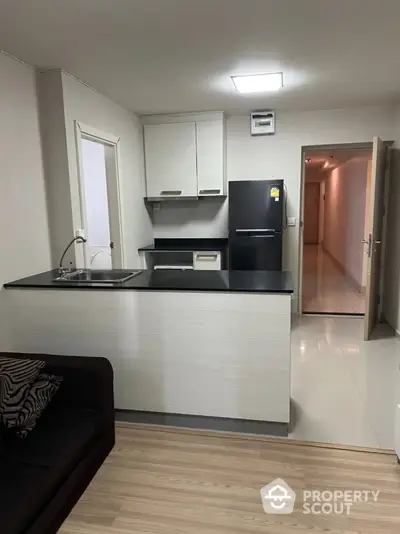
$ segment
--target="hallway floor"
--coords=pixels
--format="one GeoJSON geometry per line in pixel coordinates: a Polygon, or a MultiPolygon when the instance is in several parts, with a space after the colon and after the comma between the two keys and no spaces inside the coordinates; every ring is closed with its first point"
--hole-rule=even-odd
{"type": "Polygon", "coordinates": [[[303,294],[302,301],[303,311],[307,313],[322,313],[361,314],[365,313],[365,296],[359,292],[338,267],[330,256],[318,245],[304,245],[303,256],[303,294]]]}
{"type": "Polygon", "coordinates": [[[292,431],[292,439],[394,449],[394,426],[396,405],[400,403],[400,382],[399,378],[400,350],[400,341],[393,336],[389,327],[383,324],[375,339],[368,342],[363,341],[363,318],[302,316],[293,320],[292,333],[292,431]]]}

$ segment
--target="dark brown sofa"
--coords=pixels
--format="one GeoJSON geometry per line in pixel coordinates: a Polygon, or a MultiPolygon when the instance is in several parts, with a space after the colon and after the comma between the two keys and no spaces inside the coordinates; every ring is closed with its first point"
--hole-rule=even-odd
{"type": "Polygon", "coordinates": [[[104,358],[41,355],[35,354],[28,355],[0,353],[2,356],[43,360],[47,362],[46,372],[64,377],[61,387],[33,430],[24,441],[10,432],[3,430],[0,446],[0,534],[55,534],[78,500],[114,446],[115,438],[113,389],[113,372],[109,361],[104,358]]]}

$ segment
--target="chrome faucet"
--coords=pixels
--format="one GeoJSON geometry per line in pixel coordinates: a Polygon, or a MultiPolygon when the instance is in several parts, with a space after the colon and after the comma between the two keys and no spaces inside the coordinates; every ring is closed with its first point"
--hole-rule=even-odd
{"type": "Polygon", "coordinates": [[[86,243],[88,239],[86,239],[81,236],[75,236],[69,243],[63,253],[60,260],[59,267],[59,275],[62,276],[71,271],[67,268],[64,268],[62,264],[65,256],[71,246],[74,242],[79,242],[86,243]]]}

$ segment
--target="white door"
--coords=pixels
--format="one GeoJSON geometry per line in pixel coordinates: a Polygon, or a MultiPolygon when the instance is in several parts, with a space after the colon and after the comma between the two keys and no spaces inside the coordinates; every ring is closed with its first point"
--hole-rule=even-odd
{"type": "Polygon", "coordinates": [[[123,268],[121,221],[119,194],[118,160],[116,147],[112,145],[105,145],[105,159],[106,177],[109,219],[109,234],[110,232],[109,248],[111,255],[113,268],[123,268]]]}
{"type": "Polygon", "coordinates": [[[384,210],[385,186],[386,147],[382,140],[377,137],[373,138],[373,149],[371,179],[371,183],[370,204],[369,208],[372,215],[364,237],[364,241],[366,249],[367,259],[366,290],[365,316],[364,331],[364,339],[369,341],[373,330],[379,318],[378,312],[379,308],[380,290],[381,253],[384,210]]]}
{"type": "Polygon", "coordinates": [[[196,141],[196,127],[194,122],[188,123],[173,123],[157,125],[144,125],[147,198],[197,197],[197,164],[196,141]]]}
{"type": "Polygon", "coordinates": [[[216,196],[224,194],[224,129],[223,120],[196,122],[197,135],[198,180],[198,192],[199,196],[216,196]]]}
{"type": "Polygon", "coordinates": [[[123,268],[123,258],[122,235],[121,229],[118,168],[118,139],[98,131],[81,123],[76,123],[77,147],[80,187],[82,227],[87,241],[84,246],[84,267],[91,269],[100,269],[123,268]]]}

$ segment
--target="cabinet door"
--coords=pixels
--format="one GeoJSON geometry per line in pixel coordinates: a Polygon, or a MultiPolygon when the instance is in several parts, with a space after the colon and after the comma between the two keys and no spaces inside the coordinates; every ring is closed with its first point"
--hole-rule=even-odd
{"type": "Polygon", "coordinates": [[[224,187],[224,126],[222,120],[196,122],[197,134],[198,179],[198,192],[199,196],[216,196],[225,194],[224,187]]]}
{"type": "Polygon", "coordinates": [[[203,252],[199,251],[193,253],[193,268],[196,270],[221,270],[221,252],[205,251],[203,252]]]}
{"type": "Polygon", "coordinates": [[[196,130],[195,123],[175,123],[156,125],[144,125],[147,197],[174,197],[197,196],[196,139],[196,130]]]}

